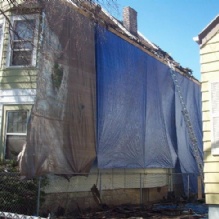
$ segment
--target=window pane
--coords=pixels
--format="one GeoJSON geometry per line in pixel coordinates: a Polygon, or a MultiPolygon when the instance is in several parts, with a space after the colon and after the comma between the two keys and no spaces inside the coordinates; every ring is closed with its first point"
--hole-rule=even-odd
{"type": "Polygon", "coordinates": [[[27,111],[9,111],[8,114],[8,118],[7,133],[26,133],[27,116],[27,111]]]}
{"type": "Polygon", "coordinates": [[[28,41],[14,41],[13,48],[15,50],[19,49],[22,50],[32,50],[33,49],[33,45],[32,42],[28,41]]]}
{"type": "Polygon", "coordinates": [[[12,58],[12,65],[23,65],[21,66],[25,65],[23,66],[27,65],[31,65],[32,59],[32,51],[13,51],[12,58]]]}
{"type": "Polygon", "coordinates": [[[14,22],[14,40],[19,40],[24,39],[22,40],[26,40],[30,39],[29,40],[33,39],[34,35],[35,24],[35,20],[17,20],[15,21],[14,22]]]}
{"type": "Polygon", "coordinates": [[[6,151],[5,158],[8,159],[17,159],[17,155],[19,154],[22,149],[23,146],[26,142],[26,136],[7,136],[6,141],[6,151]]]}

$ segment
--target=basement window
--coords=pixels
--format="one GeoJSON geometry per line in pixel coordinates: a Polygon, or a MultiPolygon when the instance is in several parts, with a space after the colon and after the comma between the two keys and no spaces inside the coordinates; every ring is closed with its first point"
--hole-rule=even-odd
{"type": "Polygon", "coordinates": [[[11,32],[10,53],[10,59],[9,66],[35,66],[36,64],[36,56],[38,28],[38,17],[35,15],[27,15],[23,16],[13,16],[12,19],[12,28],[11,32]]]}
{"type": "Polygon", "coordinates": [[[17,159],[17,155],[19,154],[22,149],[23,145],[26,143],[27,127],[28,111],[26,110],[17,110],[15,111],[7,111],[6,114],[6,132],[5,151],[5,159],[17,159]]]}

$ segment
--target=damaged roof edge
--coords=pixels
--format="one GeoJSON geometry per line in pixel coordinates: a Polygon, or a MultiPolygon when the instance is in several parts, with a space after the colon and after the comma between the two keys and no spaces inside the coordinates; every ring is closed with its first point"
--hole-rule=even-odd
{"type": "MultiPolygon", "coordinates": [[[[138,31],[138,37],[137,37],[131,33],[115,18],[102,8],[101,7],[101,11],[115,23],[120,29],[121,32],[122,30],[122,35],[126,34],[131,40],[137,42],[137,45],[138,43],[140,49],[142,49],[152,56],[160,61],[165,64],[166,64],[167,66],[170,61],[174,66],[177,71],[195,82],[199,84],[201,83],[192,75],[192,70],[188,68],[184,68],[171,57],[168,53],[164,51],[146,38],[145,36],[138,31]],[[148,48],[148,44],[150,48],[148,48]]],[[[117,29],[115,29],[114,33],[118,35],[117,29]]],[[[119,37],[123,37],[124,38],[125,37],[121,36],[119,37]]],[[[132,43],[134,42],[129,42],[132,43]]]]}
{"type": "Polygon", "coordinates": [[[138,31],[136,36],[129,32],[122,24],[122,23],[115,18],[99,5],[96,4],[96,6],[101,8],[101,9],[97,18],[102,18],[101,13],[102,12],[106,17],[110,19],[110,21],[114,23],[113,24],[107,23],[106,27],[117,35],[133,44],[146,52],[163,63],[167,65],[170,61],[174,66],[176,71],[177,71],[188,78],[199,84],[200,84],[199,80],[195,78],[192,74],[192,70],[191,69],[182,67],[179,63],[174,60],[169,54],[156,45],[150,41],[143,35],[138,31]],[[127,37],[128,38],[130,39],[128,41],[127,37]]]}

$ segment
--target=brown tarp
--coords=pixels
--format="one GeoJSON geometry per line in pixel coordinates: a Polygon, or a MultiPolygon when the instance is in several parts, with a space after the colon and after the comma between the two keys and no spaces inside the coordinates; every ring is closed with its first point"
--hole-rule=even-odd
{"type": "Polygon", "coordinates": [[[95,119],[96,109],[95,90],[96,84],[94,27],[90,19],[78,13],[71,5],[71,3],[62,3],[62,1],[40,1],[43,11],[41,19],[41,24],[39,28],[39,43],[37,64],[38,68],[37,93],[35,103],[32,110],[28,128],[27,143],[20,155],[19,154],[21,174],[30,177],[38,176],[50,173],[65,175],[85,174],[88,173],[96,156],[95,143],[95,119]]]}

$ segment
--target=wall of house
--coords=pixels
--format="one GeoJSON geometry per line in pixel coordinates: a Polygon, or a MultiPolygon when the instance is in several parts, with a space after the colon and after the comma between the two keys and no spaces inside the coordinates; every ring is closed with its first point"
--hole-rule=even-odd
{"type": "Polygon", "coordinates": [[[46,208],[53,212],[60,206],[67,210],[72,210],[77,209],[77,205],[81,208],[94,208],[98,206],[91,191],[92,186],[95,184],[99,191],[103,203],[110,205],[150,203],[162,200],[163,197],[166,197],[170,186],[169,169],[111,169],[99,170],[94,166],[88,176],[75,176],[68,180],[62,177],[52,175],[48,176],[49,184],[45,189],[46,195],[46,200],[41,209],[41,211],[45,211],[46,208]]]}
{"type": "MultiPolygon", "coordinates": [[[[60,177],[54,176],[49,179],[50,184],[45,190],[48,198],[47,201],[48,206],[54,201],[56,202],[54,206],[57,206],[65,200],[66,202],[65,196],[69,197],[76,204],[75,197],[79,197],[81,205],[85,207],[90,207],[95,205],[95,203],[90,192],[92,185],[96,183],[101,193],[104,201],[108,204],[134,203],[137,204],[142,200],[144,202],[157,201],[167,194],[170,179],[168,173],[168,169],[123,170],[119,169],[111,169],[107,171],[100,171],[100,174],[96,169],[87,177],[78,176],[73,178],[69,181],[60,177]],[[57,193],[59,198],[57,200],[57,193]]],[[[4,121],[2,110],[4,106],[23,105],[29,105],[34,103],[36,92],[37,68],[29,68],[7,67],[9,37],[9,27],[7,23],[5,23],[4,32],[4,41],[2,51],[2,60],[0,70],[0,121],[4,121]]],[[[4,129],[5,124],[4,122],[1,124],[2,130],[4,129]]],[[[3,145],[3,131],[1,141],[3,145]]]]}
{"type": "Polygon", "coordinates": [[[219,204],[219,155],[212,155],[212,124],[212,116],[211,109],[212,105],[211,98],[211,82],[219,82],[219,64],[218,66],[219,58],[219,33],[218,33],[200,48],[201,66],[201,78],[202,84],[201,88],[202,92],[202,100],[203,122],[203,131],[204,153],[204,170],[206,201],[207,204],[219,204]]]}
{"type": "MultiPolygon", "coordinates": [[[[10,38],[9,23],[5,17],[1,13],[0,20],[3,24],[3,30],[2,41],[0,51],[0,125],[1,129],[0,136],[0,152],[1,158],[3,158],[4,138],[4,130],[5,126],[4,115],[4,111],[3,113],[4,106],[15,106],[30,105],[34,103],[35,96],[36,92],[36,85],[37,71],[36,67],[16,67],[7,65],[9,58],[9,52],[10,38]]],[[[0,1],[0,6],[3,11],[8,7],[7,1],[0,1]]],[[[5,14],[10,17],[10,13],[8,12],[5,14]]]]}

